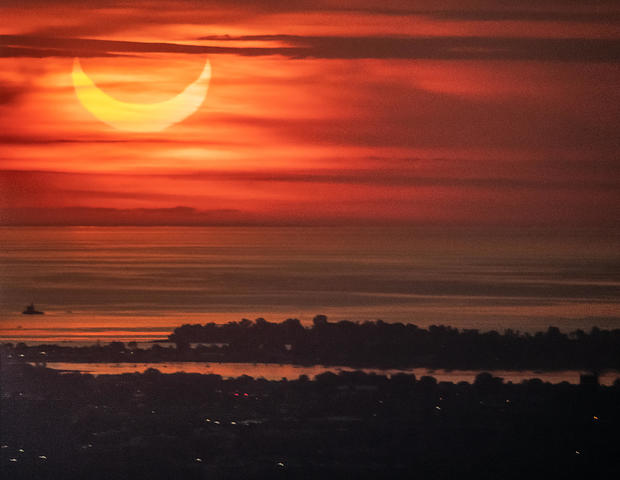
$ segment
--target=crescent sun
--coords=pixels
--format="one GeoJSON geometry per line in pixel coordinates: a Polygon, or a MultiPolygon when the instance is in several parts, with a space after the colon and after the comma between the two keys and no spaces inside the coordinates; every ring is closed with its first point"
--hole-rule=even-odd
{"type": "Polygon", "coordinates": [[[138,132],[157,132],[183,120],[196,111],[202,104],[206,96],[211,75],[210,62],[207,60],[199,78],[174,97],[164,101],[150,104],[130,103],[120,101],[110,96],[101,90],[82,69],[79,59],[75,57],[73,66],[72,77],[73,83],[78,99],[85,108],[99,120],[119,130],[138,132]]]}

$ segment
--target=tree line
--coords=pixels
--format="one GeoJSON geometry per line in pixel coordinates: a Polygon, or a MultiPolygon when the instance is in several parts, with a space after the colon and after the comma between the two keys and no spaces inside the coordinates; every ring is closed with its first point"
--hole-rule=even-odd
{"type": "Polygon", "coordinates": [[[594,327],[588,332],[579,329],[566,334],[556,327],[550,327],[545,331],[532,334],[508,329],[503,332],[462,329],[441,325],[434,325],[423,329],[413,324],[388,323],[381,320],[360,322],[344,321],[330,322],[325,315],[317,315],[307,328],[297,319],[288,319],[282,322],[270,322],[264,319],[234,321],[223,324],[208,323],[204,325],[196,324],[177,327],[169,337],[180,352],[195,349],[217,351],[225,357],[233,357],[237,360],[262,361],[266,360],[321,364],[397,367],[410,366],[424,366],[442,368],[553,369],[586,369],[595,371],[603,369],[620,369],[620,329],[606,330],[594,327]]]}

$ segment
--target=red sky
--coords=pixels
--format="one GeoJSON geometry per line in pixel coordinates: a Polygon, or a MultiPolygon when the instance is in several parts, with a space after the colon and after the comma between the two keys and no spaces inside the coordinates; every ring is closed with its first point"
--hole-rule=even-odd
{"type": "Polygon", "coordinates": [[[138,0],[134,2],[18,1],[7,0],[0,5],[0,196],[0,225],[83,224],[422,224],[602,226],[620,225],[619,125],[620,109],[620,7],[617,2],[518,1],[280,1],[138,0]],[[113,129],[97,120],[78,101],[70,78],[74,57],[79,57],[86,73],[107,93],[125,102],[156,102],[175,96],[197,77],[208,57],[213,74],[206,101],[194,115],[162,132],[132,133],[113,129]]]}

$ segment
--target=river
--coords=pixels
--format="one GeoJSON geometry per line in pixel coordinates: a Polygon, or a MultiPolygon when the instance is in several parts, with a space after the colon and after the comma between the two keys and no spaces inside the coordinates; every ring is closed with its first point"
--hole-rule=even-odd
{"type": "MultiPolygon", "coordinates": [[[[216,374],[226,378],[234,378],[246,375],[256,378],[264,378],[268,380],[278,380],[282,379],[293,380],[302,375],[312,378],[321,373],[328,371],[336,373],[347,371],[360,370],[364,372],[390,376],[399,373],[415,374],[418,379],[424,376],[431,376],[440,381],[457,383],[463,381],[471,383],[482,370],[452,370],[419,368],[403,369],[376,369],[368,368],[358,369],[342,366],[331,366],[317,365],[307,366],[288,364],[230,363],[176,362],[154,363],[85,363],[49,362],[46,367],[67,372],[78,372],[96,375],[119,374],[143,372],[150,368],[156,369],[162,373],[169,374],[181,372],[187,373],[210,374],[216,374]]],[[[505,382],[520,383],[525,380],[538,378],[545,382],[557,384],[565,381],[574,384],[579,383],[581,372],[576,370],[546,371],[518,370],[520,371],[497,370],[489,372],[495,376],[503,378],[505,382]]],[[[614,381],[620,377],[620,371],[607,371],[600,375],[599,380],[602,385],[612,385],[614,381]]]]}

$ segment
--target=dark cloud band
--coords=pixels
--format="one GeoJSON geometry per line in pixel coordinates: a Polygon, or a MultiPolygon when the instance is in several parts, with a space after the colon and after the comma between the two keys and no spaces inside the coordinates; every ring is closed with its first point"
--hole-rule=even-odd
{"type": "Polygon", "coordinates": [[[569,38],[491,37],[446,37],[376,36],[356,37],[269,35],[232,37],[228,36],[208,36],[198,39],[203,42],[217,42],[218,45],[190,45],[170,43],[129,42],[75,38],[58,38],[12,35],[0,35],[0,57],[32,57],[119,56],[153,53],[202,54],[206,55],[229,54],[244,56],[260,56],[279,55],[291,58],[356,59],[412,59],[465,60],[516,60],[594,62],[616,62],[620,60],[620,39],[569,38]],[[226,41],[279,41],[283,46],[273,47],[225,46],[226,41]]]}

